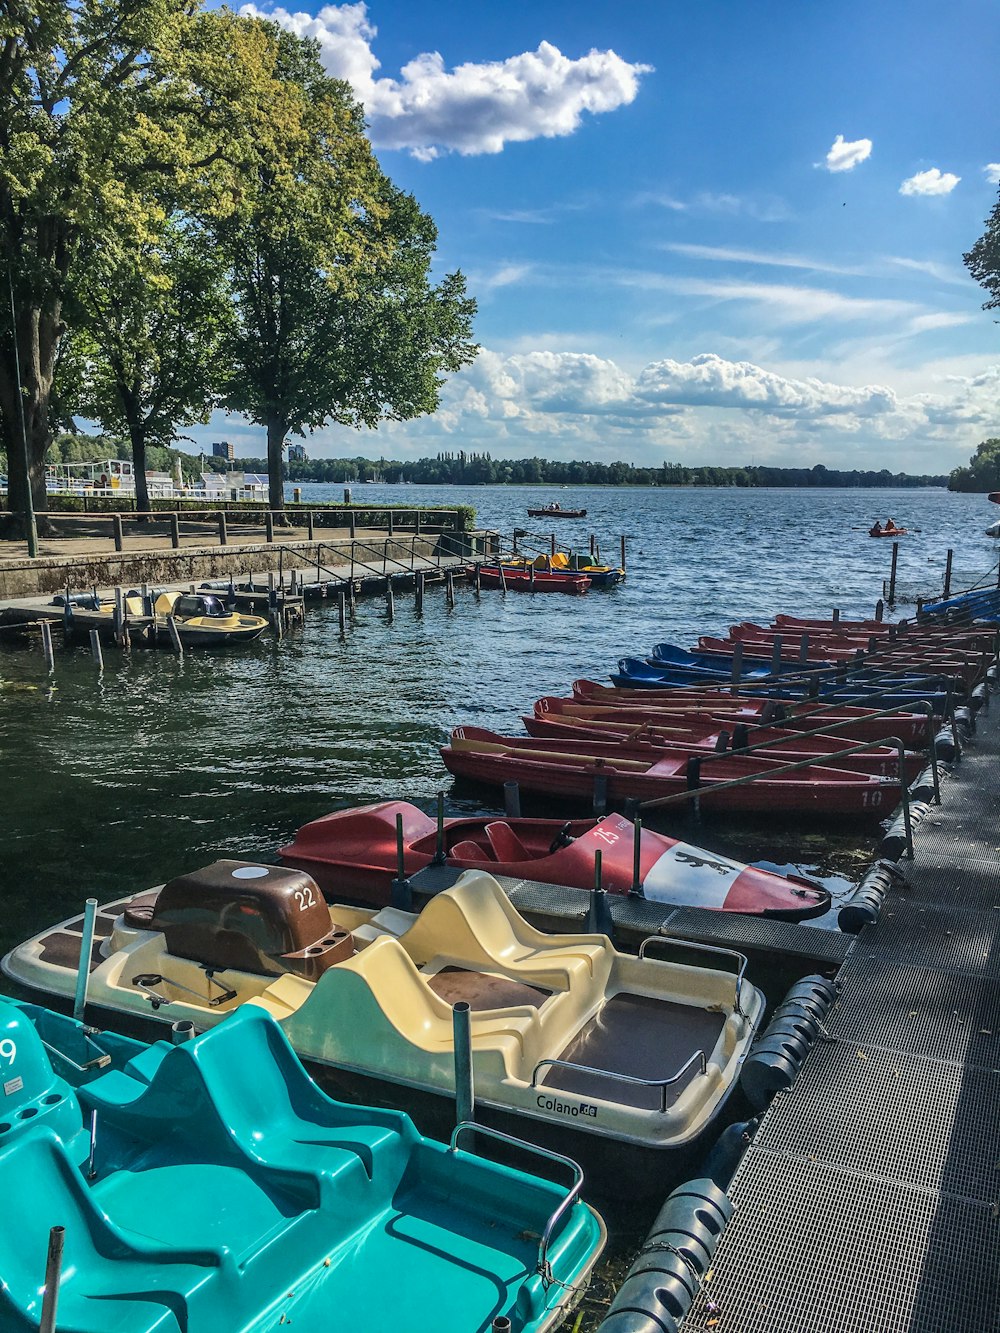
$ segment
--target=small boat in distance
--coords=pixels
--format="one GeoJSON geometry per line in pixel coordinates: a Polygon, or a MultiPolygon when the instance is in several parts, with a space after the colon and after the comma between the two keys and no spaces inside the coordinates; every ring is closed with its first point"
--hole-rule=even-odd
{"type": "Polygon", "coordinates": [[[890,517],[884,527],[878,520],[869,531],[869,537],[894,537],[908,534],[908,529],[904,527],[897,527],[890,517]]]}
{"type": "Polygon", "coordinates": [[[527,508],[528,517],[563,518],[571,519],[587,517],[587,508],[577,509],[563,509],[557,501],[540,508],[527,508]]]}

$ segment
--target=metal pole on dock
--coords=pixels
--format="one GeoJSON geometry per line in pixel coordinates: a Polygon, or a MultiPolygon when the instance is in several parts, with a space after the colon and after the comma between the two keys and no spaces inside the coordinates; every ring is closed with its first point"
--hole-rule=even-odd
{"type": "Polygon", "coordinates": [[[551,534],[550,549],[550,556],[554,557],[556,553],[556,538],[554,533],[551,534]]]}
{"type": "Polygon", "coordinates": [[[529,582],[530,590],[534,593],[535,585],[535,568],[533,560],[529,565],[529,582]]]}
{"type": "Polygon", "coordinates": [[[506,597],[507,589],[506,577],[503,564],[499,563],[499,570],[502,594],[506,597]]]}
{"type": "Polygon", "coordinates": [[[397,874],[391,885],[391,906],[397,909],[405,911],[411,911],[413,906],[413,897],[411,884],[405,873],[405,854],[403,824],[403,815],[398,813],[395,820],[396,834],[397,864],[397,874]]]}
{"type": "Polygon", "coordinates": [[[184,652],[175,617],[172,615],[168,615],[167,620],[167,627],[172,646],[178,657],[182,659],[184,652]]]}
{"type": "Polygon", "coordinates": [[[521,818],[521,807],[519,785],[516,780],[504,781],[504,806],[506,815],[510,818],[521,818]]]}
{"type": "Polygon", "coordinates": [[[445,840],[445,793],[441,790],[437,795],[436,842],[436,849],[433,864],[442,865],[446,863],[445,840]]]}
{"type": "Polygon", "coordinates": [[[455,606],[455,594],[454,573],[450,568],[446,575],[446,598],[448,607],[453,609],[455,606]]]}
{"type": "Polygon", "coordinates": [[[339,633],[343,639],[346,635],[346,599],[345,592],[341,590],[338,597],[339,633]]]}
{"type": "MultiPolygon", "coordinates": [[[[481,563],[477,561],[475,565],[475,572],[474,576],[475,584],[475,592],[478,600],[481,593],[481,563]]],[[[998,573],[998,580],[1000,579],[1000,572],[998,573]]],[[[1000,566],[997,567],[999,572],[1000,566]]],[[[998,584],[1000,587],[1000,580],[998,584]]]]}
{"type": "Polygon", "coordinates": [[[387,616],[391,622],[394,618],[394,594],[392,584],[391,576],[387,577],[386,598],[386,608],[387,616]]]}
{"type": "Polygon", "coordinates": [[[620,538],[620,566],[623,571],[626,569],[626,538],[624,534],[620,538]]]}
{"type": "Polygon", "coordinates": [[[65,1235],[65,1228],[61,1226],[53,1226],[50,1230],[49,1234],[44,1287],[39,1327],[39,1333],[56,1333],[56,1319],[65,1235]]]}
{"type": "Polygon", "coordinates": [[[898,541],[894,541],[892,547],[891,566],[887,597],[887,600],[890,606],[895,606],[895,598],[897,574],[898,555],[899,547],[898,541]]]}
{"type": "Polygon", "coordinates": [[[641,816],[637,812],[633,821],[634,828],[633,847],[633,872],[630,893],[638,896],[641,892],[642,887],[641,874],[641,844],[642,822],[641,816]]]}
{"type": "Polygon", "coordinates": [[[40,620],[40,627],[44,659],[47,671],[51,674],[54,672],[54,655],[51,628],[50,622],[46,619],[40,620]]]}
{"type": "Polygon", "coordinates": [[[948,549],[946,557],[946,563],[944,583],[943,598],[946,599],[950,597],[952,575],[953,553],[953,549],[948,549]]]}
{"type": "Polygon", "coordinates": [[[97,899],[92,897],[86,900],[83,922],[73,1008],[73,1017],[76,1022],[83,1022],[86,1004],[91,960],[93,946],[97,904],[97,899]]]}
{"type": "Polygon", "coordinates": [[[453,1007],[453,1037],[455,1072],[456,1110],[456,1123],[470,1122],[474,1119],[475,1107],[471,1029],[471,1010],[468,1001],[459,1001],[453,1007]]]}
{"type": "Polygon", "coordinates": [[[93,658],[98,667],[99,671],[103,671],[104,667],[102,648],[98,630],[92,628],[89,632],[91,650],[93,658]]]}

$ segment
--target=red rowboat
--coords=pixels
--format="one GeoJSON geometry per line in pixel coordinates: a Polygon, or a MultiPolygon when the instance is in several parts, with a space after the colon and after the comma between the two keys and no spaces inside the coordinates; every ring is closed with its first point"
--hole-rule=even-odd
{"type": "Polygon", "coordinates": [[[846,721],[850,724],[837,734],[859,741],[883,740],[896,736],[909,748],[924,747],[928,741],[928,726],[926,713],[903,712],[874,716],[875,710],[840,704],[825,706],[819,703],[769,700],[728,690],[621,689],[582,679],[573,682],[573,701],[644,710],[654,707],[676,714],[678,718],[718,721],[725,725],[779,723],[785,729],[805,731],[846,721]]]}
{"type": "MultiPolygon", "coordinates": [[[[504,736],[474,726],[453,729],[451,745],[441,749],[445,765],[454,775],[495,786],[514,779],[523,789],[556,797],[593,799],[595,778],[606,780],[608,802],[618,805],[631,798],[642,802],[689,791],[689,766],[697,757],[648,749],[643,753],[605,742],[522,739],[504,736]]],[[[804,813],[861,818],[885,817],[896,806],[900,796],[900,784],[893,779],[819,767],[787,772],[773,761],[735,755],[721,755],[702,758],[699,789],[702,808],[747,812],[804,813]],[[754,782],[713,792],[714,785],[755,775],[754,782]]]]}
{"type": "MultiPolygon", "coordinates": [[[[498,588],[504,586],[511,590],[533,592],[556,592],[579,594],[587,592],[591,585],[591,580],[584,575],[573,573],[558,573],[535,570],[531,568],[503,566],[503,581],[501,577],[500,566],[479,566],[479,575],[482,586],[498,588]]],[[[474,577],[474,567],[467,571],[470,577],[474,577]]]]}
{"type": "MultiPolygon", "coordinates": [[[[802,739],[793,730],[771,727],[744,728],[740,734],[717,723],[685,724],[668,715],[664,717],[652,711],[642,716],[637,708],[624,717],[619,709],[586,709],[584,715],[563,712],[558,699],[543,698],[536,702],[533,716],[521,718],[530,736],[571,739],[579,736],[625,744],[639,742],[687,754],[709,754],[742,749],[746,745],[767,744],[767,748],[758,752],[759,757],[793,763],[812,759],[839,769],[891,777],[899,774],[899,751],[888,746],[840,758],[830,758],[853,745],[853,739],[821,734],[802,739]]],[[[921,755],[910,752],[904,757],[904,774],[908,784],[916,778],[925,764],[921,755]]]]}
{"type": "Polygon", "coordinates": [[[540,508],[527,508],[527,513],[529,517],[578,519],[587,516],[587,509],[563,509],[558,504],[540,508]]]}
{"type": "MultiPolygon", "coordinates": [[[[588,889],[595,883],[595,850],[602,853],[602,885],[610,892],[623,894],[632,890],[635,826],[621,815],[609,815],[602,819],[567,822],[529,819],[459,818],[444,820],[446,864],[515,878],[588,889]]],[[[378,905],[387,904],[397,867],[396,815],[403,816],[404,866],[410,876],[433,862],[437,840],[436,822],[406,802],[386,802],[332,813],[304,826],[279,854],[284,862],[307,871],[331,899],[351,896],[378,905]]],[[[823,913],[831,903],[828,891],[808,880],[781,876],[748,866],[643,828],[641,832],[639,872],[643,894],[648,900],[799,920],[823,913]]]]}

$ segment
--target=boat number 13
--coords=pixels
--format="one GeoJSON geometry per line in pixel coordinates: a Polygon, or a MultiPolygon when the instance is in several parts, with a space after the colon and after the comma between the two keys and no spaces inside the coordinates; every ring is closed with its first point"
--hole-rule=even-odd
{"type": "Polygon", "coordinates": [[[16,1043],[10,1038],[0,1039],[0,1060],[4,1061],[8,1066],[13,1065],[16,1055],[16,1043]]]}
{"type": "MultiPolygon", "coordinates": [[[[315,899],[313,889],[311,885],[307,885],[302,888],[294,890],[294,895],[300,912],[312,907],[315,903],[315,899]]],[[[2,1053],[3,1043],[0,1043],[0,1051],[2,1053]]]]}

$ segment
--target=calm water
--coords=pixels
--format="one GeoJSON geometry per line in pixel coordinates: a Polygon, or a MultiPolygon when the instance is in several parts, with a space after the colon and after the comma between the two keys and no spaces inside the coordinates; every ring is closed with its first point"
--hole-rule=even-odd
{"type": "MultiPolygon", "coordinates": [[[[525,507],[557,498],[564,507],[587,506],[587,520],[559,524],[559,537],[581,544],[596,532],[606,558],[617,553],[619,534],[627,534],[629,577],[624,587],[583,598],[510,596],[460,589],[450,612],[440,589],[428,594],[421,620],[409,595],[398,596],[392,625],[379,602],[361,603],[346,641],[340,641],[333,607],[312,608],[304,629],[279,645],[269,638],[233,654],[190,653],[182,664],[165,652],[107,653],[104,676],[99,678],[84,646],[60,652],[50,687],[38,651],[0,653],[0,799],[6,820],[0,947],[5,948],[96,894],[100,899],[149,885],[223,855],[266,857],[302,823],[340,805],[396,795],[430,805],[437,790],[450,787],[437,750],[452,725],[464,720],[511,732],[541,693],[565,693],[575,676],[605,678],[620,654],[644,655],[659,639],[689,644],[698,632],[721,632],[737,618],[765,619],[774,611],[870,613],[889,563],[889,546],[864,535],[875,516],[920,530],[902,543],[900,575],[939,588],[947,546],[956,548],[956,569],[989,569],[996,547],[982,532],[994,516],[984,498],[935,492],[669,490],[385,487],[355,486],[354,500],[476,505],[480,524],[505,531],[526,524],[525,507]]],[[[871,841],[731,831],[715,822],[700,839],[757,858],[850,870],[870,851],[871,841]]],[[[307,498],[340,498],[342,487],[307,487],[307,498]]]]}

